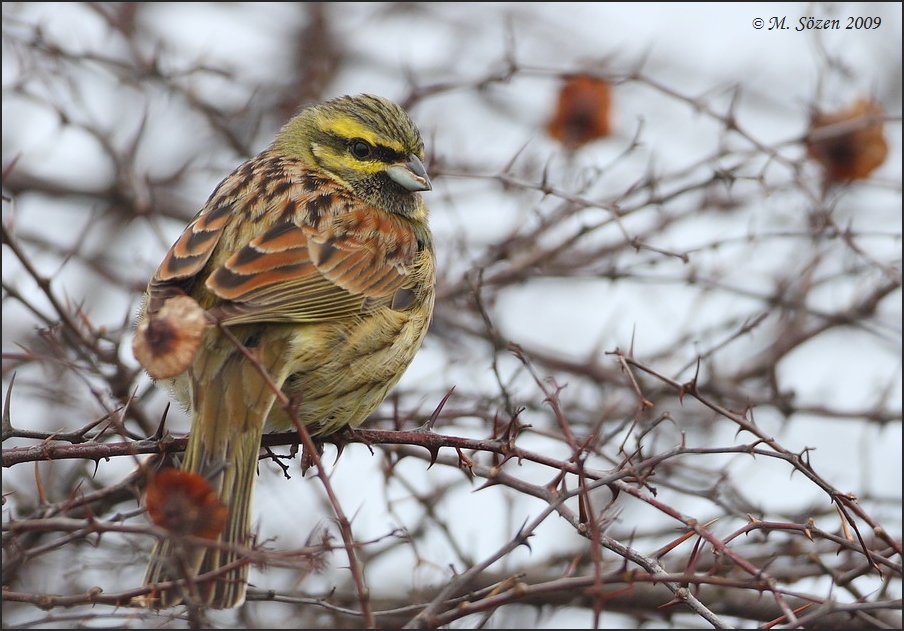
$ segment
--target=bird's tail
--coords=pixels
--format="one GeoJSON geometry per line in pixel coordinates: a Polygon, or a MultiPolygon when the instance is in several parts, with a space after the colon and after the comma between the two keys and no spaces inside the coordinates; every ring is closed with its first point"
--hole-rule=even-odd
{"type": "MultiPolygon", "coordinates": [[[[207,546],[196,539],[213,518],[215,507],[208,507],[205,515],[205,502],[185,502],[173,497],[163,502],[177,527],[173,536],[157,542],[152,552],[145,578],[145,585],[156,585],[164,582],[179,581],[173,586],[159,589],[150,596],[152,607],[169,607],[185,602],[219,609],[239,606],[244,602],[250,563],[240,549],[251,544],[251,505],[263,426],[275,399],[274,386],[279,387],[282,382],[265,379],[259,369],[233,348],[231,353],[218,355],[210,351],[200,352],[191,369],[192,379],[193,423],[181,471],[200,475],[208,482],[215,497],[212,501],[226,512],[225,521],[210,534],[211,543],[207,546]],[[186,542],[186,534],[194,535],[192,543],[186,542]]],[[[276,355],[270,358],[259,358],[269,374],[280,375],[280,358],[276,355]]],[[[167,494],[185,494],[185,489],[165,488],[167,494]]]]}

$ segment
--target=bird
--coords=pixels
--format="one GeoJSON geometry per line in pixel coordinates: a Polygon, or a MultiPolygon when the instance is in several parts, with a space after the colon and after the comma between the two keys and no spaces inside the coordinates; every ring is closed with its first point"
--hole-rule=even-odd
{"type": "Polygon", "coordinates": [[[434,313],[436,262],[427,208],[421,193],[432,190],[421,133],[404,109],[394,101],[372,94],[342,95],[303,108],[282,127],[268,147],[236,168],[216,188],[166,254],[147,286],[133,342],[134,355],[157,383],[164,382],[191,414],[191,427],[181,470],[208,482],[224,508],[225,519],[213,545],[181,544],[178,536],[160,537],[152,550],[144,580],[151,606],[162,608],[183,604],[222,609],[240,606],[245,599],[250,564],[241,562],[241,547],[251,544],[251,506],[262,433],[295,428],[293,416],[315,437],[359,426],[393,390],[421,347],[434,313]],[[165,355],[180,336],[193,340],[186,359],[162,370],[153,369],[155,354],[165,355]],[[186,334],[181,333],[182,300],[197,310],[184,318],[186,334]],[[279,389],[291,405],[276,404],[279,389]]]}

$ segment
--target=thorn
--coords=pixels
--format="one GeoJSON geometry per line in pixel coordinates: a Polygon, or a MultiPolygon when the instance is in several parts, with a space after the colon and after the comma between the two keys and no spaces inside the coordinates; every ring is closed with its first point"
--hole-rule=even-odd
{"type": "Polygon", "coordinates": [[[10,413],[11,401],[11,395],[17,373],[14,371],[11,376],[4,402],[4,406],[2,416],[2,434],[4,441],[12,432],[11,417],[10,413]]]}
{"type": "Polygon", "coordinates": [[[452,386],[441,400],[422,429],[424,431],[433,431],[433,428],[443,408],[455,390],[455,386],[452,386]]]}
{"type": "Polygon", "coordinates": [[[165,434],[165,425],[170,407],[171,403],[167,402],[165,406],[164,410],[159,423],[152,438],[156,441],[161,440],[165,434]]]}
{"type": "Polygon", "coordinates": [[[430,455],[430,461],[428,465],[428,470],[435,464],[438,457],[439,451],[439,447],[432,446],[430,447],[424,447],[429,451],[430,455]]]}
{"type": "Polygon", "coordinates": [[[463,470],[465,470],[469,478],[472,479],[475,477],[474,470],[473,472],[474,463],[471,459],[462,452],[460,448],[456,448],[458,455],[459,460],[458,467],[463,470]]]}

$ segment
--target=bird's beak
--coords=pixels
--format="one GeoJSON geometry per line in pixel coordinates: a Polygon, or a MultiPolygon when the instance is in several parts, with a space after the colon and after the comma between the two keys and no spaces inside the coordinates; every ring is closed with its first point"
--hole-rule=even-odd
{"type": "Polygon", "coordinates": [[[392,180],[411,192],[426,191],[432,190],[432,185],[427,174],[425,167],[419,158],[413,154],[408,157],[407,162],[394,164],[386,169],[387,173],[392,180]]]}

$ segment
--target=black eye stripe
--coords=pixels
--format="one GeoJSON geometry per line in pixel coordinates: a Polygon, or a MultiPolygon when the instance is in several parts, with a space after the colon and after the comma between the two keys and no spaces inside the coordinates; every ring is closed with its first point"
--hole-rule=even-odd
{"type": "Polygon", "coordinates": [[[378,146],[376,149],[376,154],[381,161],[388,163],[395,163],[404,161],[407,157],[402,153],[383,146],[378,146]]]}
{"type": "Polygon", "coordinates": [[[407,161],[407,154],[383,145],[373,145],[360,138],[350,138],[334,134],[329,134],[329,143],[338,152],[346,152],[352,156],[356,156],[353,148],[355,141],[366,142],[371,149],[370,155],[363,159],[379,161],[388,164],[392,164],[407,161]]]}
{"type": "Polygon", "coordinates": [[[368,156],[361,158],[365,159],[381,161],[389,164],[399,162],[404,160],[405,156],[401,153],[385,146],[379,145],[374,146],[361,139],[353,139],[349,145],[349,149],[353,156],[358,157],[358,152],[354,151],[356,143],[364,143],[370,148],[370,152],[368,156]]]}

